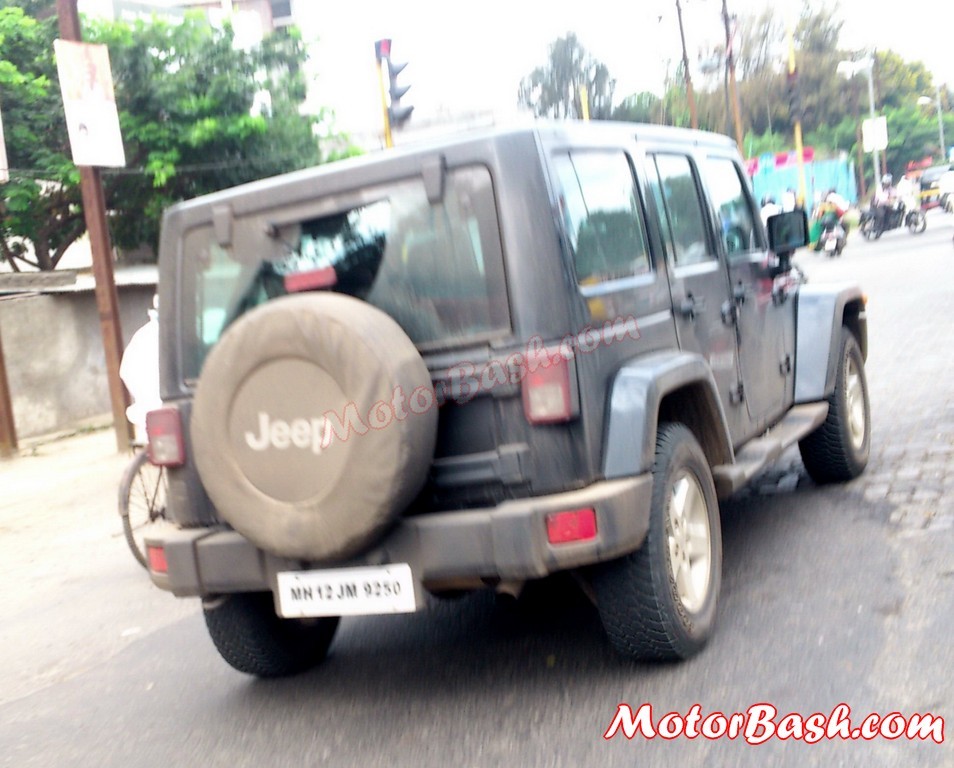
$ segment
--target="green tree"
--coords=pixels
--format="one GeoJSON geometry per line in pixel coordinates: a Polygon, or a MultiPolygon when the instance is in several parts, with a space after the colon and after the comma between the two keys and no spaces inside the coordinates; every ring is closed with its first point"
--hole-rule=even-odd
{"type": "Polygon", "coordinates": [[[612,116],[615,84],[605,64],[593,58],[580,44],[575,34],[569,33],[551,44],[548,64],[535,69],[521,81],[518,91],[518,104],[530,108],[537,117],[566,118],[577,118],[582,117],[581,88],[585,87],[587,91],[590,117],[594,119],[608,119],[612,116]]]}
{"type": "MultiPolygon", "coordinates": [[[[87,23],[84,38],[108,45],[127,162],[126,168],[102,172],[113,241],[120,249],[157,244],[161,212],[174,202],[259,178],[319,163],[324,159],[313,129],[329,115],[305,116],[298,111],[305,94],[304,48],[296,31],[269,36],[260,47],[247,51],[234,49],[232,28],[214,29],[199,15],[189,15],[180,23],[138,21],[133,24],[105,22],[87,23]]],[[[28,240],[36,257],[32,262],[41,269],[54,269],[63,251],[85,230],[78,204],[78,172],[70,161],[52,52],[55,20],[40,23],[19,14],[16,28],[31,32],[30,48],[11,49],[3,44],[3,69],[20,90],[7,99],[3,90],[5,126],[13,126],[14,181],[0,190],[4,214],[3,253],[10,265],[31,262],[22,245],[28,240]],[[19,103],[29,82],[34,92],[29,120],[22,107],[16,116],[8,116],[7,102],[19,103]]],[[[7,15],[20,12],[4,8],[7,15]]]]}
{"type": "Polygon", "coordinates": [[[26,15],[22,9],[12,4],[0,9],[0,106],[2,112],[11,180],[0,187],[0,255],[14,270],[25,263],[46,270],[55,268],[66,249],[85,230],[78,191],[79,173],[70,158],[66,128],[51,44],[57,35],[55,18],[39,21],[26,15]]]}
{"type": "Polygon", "coordinates": [[[616,120],[643,123],[658,123],[663,121],[662,99],[650,92],[640,92],[629,96],[622,100],[614,109],[612,113],[612,119],[616,120]]]}

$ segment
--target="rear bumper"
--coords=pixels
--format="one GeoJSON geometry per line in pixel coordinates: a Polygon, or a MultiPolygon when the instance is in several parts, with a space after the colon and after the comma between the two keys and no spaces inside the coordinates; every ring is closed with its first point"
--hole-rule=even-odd
{"type": "Polygon", "coordinates": [[[150,572],[154,584],[179,596],[208,596],[231,592],[274,591],[278,572],[311,570],[317,568],[409,563],[419,592],[482,582],[489,584],[539,578],[558,571],[613,559],[639,548],[648,530],[652,479],[649,473],[635,477],[599,482],[582,490],[503,503],[493,508],[440,513],[402,519],[385,538],[361,556],[344,563],[316,564],[279,558],[257,548],[237,532],[227,528],[180,528],[167,524],[146,536],[147,545],[164,547],[168,571],[163,574],[150,572]],[[596,510],[597,534],[593,540],[557,545],[548,542],[545,517],[552,512],[590,507],[596,510]]]}

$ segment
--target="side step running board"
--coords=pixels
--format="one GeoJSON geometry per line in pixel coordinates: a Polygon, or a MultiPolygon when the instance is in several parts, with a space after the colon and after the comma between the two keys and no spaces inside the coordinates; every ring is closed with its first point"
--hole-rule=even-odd
{"type": "Polygon", "coordinates": [[[827,401],[794,406],[780,422],[761,437],[751,440],[736,454],[735,463],[713,466],[712,472],[719,498],[725,498],[741,488],[770,464],[776,461],[786,449],[818,428],[826,420],[829,407],[827,401]]]}

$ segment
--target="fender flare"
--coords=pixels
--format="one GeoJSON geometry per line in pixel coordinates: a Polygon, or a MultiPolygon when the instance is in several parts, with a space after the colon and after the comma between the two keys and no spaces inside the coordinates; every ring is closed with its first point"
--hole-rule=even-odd
{"type": "Polygon", "coordinates": [[[796,404],[825,400],[834,390],[841,327],[847,325],[857,337],[863,358],[867,360],[867,323],[864,296],[857,285],[805,285],[800,288],[797,298],[796,322],[795,389],[794,399],[796,404]]]}
{"type": "Polygon", "coordinates": [[[705,358],[698,354],[679,351],[667,351],[648,355],[623,365],[616,374],[611,385],[606,425],[604,431],[603,472],[605,479],[615,479],[651,471],[655,457],[656,437],[660,408],[666,396],[689,387],[697,387],[704,400],[705,413],[718,419],[717,428],[697,436],[711,464],[732,463],[734,456],[726,420],[715,381],[705,358]]]}

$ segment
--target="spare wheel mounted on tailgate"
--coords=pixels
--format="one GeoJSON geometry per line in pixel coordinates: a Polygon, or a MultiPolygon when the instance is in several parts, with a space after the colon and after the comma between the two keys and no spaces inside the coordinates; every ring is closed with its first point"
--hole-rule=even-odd
{"type": "Polygon", "coordinates": [[[202,482],[221,516],[261,549],[286,557],[310,560],[332,560],[351,556],[370,543],[405,509],[423,487],[433,455],[438,415],[428,370],[410,339],[392,318],[370,305],[345,295],[325,293],[284,297],[264,304],[238,319],[209,353],[195,393],[191,430],[195,460],[202,482]]]}

